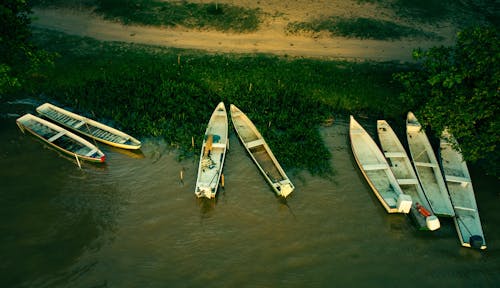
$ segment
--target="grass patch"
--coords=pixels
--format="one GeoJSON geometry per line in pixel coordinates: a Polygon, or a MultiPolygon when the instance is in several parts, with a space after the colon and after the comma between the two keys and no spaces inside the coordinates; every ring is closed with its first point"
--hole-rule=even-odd
{"type": "Polygon", "coordinates": [[[157,26],[167,26],[169,27],[180,26],[197,29],[213,29],[219,31],[245,33],[256,31],[259,27],[261,13],[259,9],[250,9],[234,5],[210,3],[210,4],[193,3],[185,1],[173,2],[141,0],[72,0],[68,2],[59,0],[35,0],[34,3],[39,6],[75,7],[83,7],[94,8],[94,12],[100,14],[107,19],[116,20],[126,24],[135,24],[157,26]]]}
{"type": "Polygon", "coordinates": [[[208,119],[218,101],[233,103],[242,109],[255,123],[269,143],[278,158],[288,170],[303,169],[315,174],[325,175],[333,171],[329,164],[330,152],[325,147],[319,134],[318,127],[325,119],[348,113],[400,119],[402,111],[406,111],[399,99],[400,88],[391,82],[393,72],[402,70],[401,66],[394,64],[338,62],[331,62],[303,59],[291,59],[260,55],[212,55],[199,52],[128,44],[100,42],[89,38],[82,38],[35,29],[35,39],[38,45],[61,55],[53,70],[48,70],[30,81],[31,86],[26,86],[23,95],[29,94],[33,97],[43,97],[42,101],[52,101],[71,108],[78,112],[106,122],[139,137],[162,137],[188,155],[197,155],[208,119]],[[195,139],[196,147],[191,148],[191,136],[195,139]]]}
{"type": "Polygon", "coordinates": [[[435,23],[448,20],[452,20],[464,27],[479,24],[490,24],[498,26],[500,22],[499,18],[499,6],[498,1],[484,0],[467,0],[463,1],[449,0],[443,0],[439,1],[431,0],[422,0],[418,1],[410,0],[358,0],[357,3],[375,3],[394,10],[399,16],[427,23],[435,23]]]}
{"type": "Polygon", "coordinates": [[[437,38],[438,36],[432,33],[425,32],[425,31],[401,25],[388,21],[365,18],[352,18],[330,17],[328,18],[315,20],[311,22],[293,22],[288,24],[286,28],[287,33],[295,34],[301,32],[317,32],[327,31],[333,36],[338,36],[365,39],[390,40],[400,39],[406,37],[437,38]]]}

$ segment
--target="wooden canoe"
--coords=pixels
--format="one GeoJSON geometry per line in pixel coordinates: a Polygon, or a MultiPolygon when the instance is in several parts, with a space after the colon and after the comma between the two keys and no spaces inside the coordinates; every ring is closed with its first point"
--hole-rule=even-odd
{"type": "Polygon", "coordinates": [[[470,175],[466,163],[463,159],[461,152],[455,149],[458,145],[455,138],[445,128],[440,139],[440,156],[446,182],[455,213],[454,222],[462,246],[480,249],[486,249],[486,244],[473,189],[470,175]]]}
{"type": "Polygon", "coordinates": [[[133,137],[121,131],[86,117],[73,113],[49,103],[46,103],[41,105],[36,109],[39,114],[67,128],[99,141],[108,145],[125,149],[140,149],[141,145],[141,142],[133,137]]]}
{"type": "Polygon", "coordinates": [[[353,154],[356,161],[362,173],[373,191],[381,203],[388,213],[406,213],[410,212],[412,200],[410,196],[404,194],[390,168],[387,161],[375,142],[363,127],[350,115],[350,123],[349,132],[353,154]]]}
{"type": "Polygon", "coordinates": [[[416,172],[425,195],[434,213],[439,216],[450,217],[454,217],[455,215],[448,193],[440,167],[433,149],[425,132],[413,113],[409,112],[407,116],[406,127],[407,139],[411,156],[416,172]]]}
{"type": "Polygon", "coordinates": [[[92,162],[105,162],[105,154],[97,148],[97,147],[81,137],[70,132],[65,129],[50,122],[30,114],[27,114],[15,120],[22,132],[27,131],[59,150],[80,160],[84,160],[92,162]]]}
{"type": "Polygon", "coordinates": [[[389,124],[384,120],[377,120],[377,128],[378,136],[382,150],[396,179],[402,190],[406,195],[410,195],[412,199],[412,205],[410,213],[418,226],[421,230],[436,230],[440,228],[440,223],[437,217],[433,213],[420,185],[416,174],[407,153],[399,139],[389,124]]]}
{"type": "Polygon", "coordinates": [[[275,157],[267,143],[251,120],[238,108],[232,104],[230,106],[231,117],[233,125],[241,142],[266,180],[278,196],[287,197],[295,188],[275,157]]]}
{"type": "Polygon", "coordinates": [[[222,172],[227,147],[228,137],[228,116],[223,102],[220,102],[215,109],[210,118],[204,135],[200,158],[196,183],[195,194],[198,197],[215,198],[222,172]]]}

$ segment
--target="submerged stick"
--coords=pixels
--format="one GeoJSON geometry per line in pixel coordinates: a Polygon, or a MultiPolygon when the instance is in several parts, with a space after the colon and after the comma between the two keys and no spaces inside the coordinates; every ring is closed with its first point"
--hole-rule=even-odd
{"type": "Polygon", "coordinates": [[[75,157],[79,168],[81,169],[81,165],[79,160],[77,154],[75,154],[75,157]]]}

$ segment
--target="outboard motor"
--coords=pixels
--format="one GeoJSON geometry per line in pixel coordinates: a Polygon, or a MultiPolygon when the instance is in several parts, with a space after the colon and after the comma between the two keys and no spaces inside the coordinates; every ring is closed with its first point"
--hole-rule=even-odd
{"type": "Polygon", "coordinates": [[[472,235],[469,240],[469,244],[471,245],[471,248],[480,249],[483,244],[483,238],[481,236],[477,235],[472,235]]]}

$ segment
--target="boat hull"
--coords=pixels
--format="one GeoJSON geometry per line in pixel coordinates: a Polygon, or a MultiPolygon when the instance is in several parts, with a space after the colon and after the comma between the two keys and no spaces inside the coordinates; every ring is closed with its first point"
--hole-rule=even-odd
{"type": "Polygon", "coordinates": [[[455,212],[454,223],[462,246],[472,248],[483,249],[487,248],[483,230],[480,219],[471,179],[466,163],[463,159],[461,152],[453,146],[458,144],[453,136],[446,130],[444,130],[440,140],[440,156],[445,178],[449,193],[455,212]]]}
{"type": "Polygon", "coordinates": [[[374,193],[388,213],[408,213],[411,208],[411,197],[404,194],[390,169],[387,161],[374,141],[362,126],[355,120],[353,116],[350,116],[350,125],[349,132],[352,151],[357,164],[366,180],[374,193]]]}
{"type": "Polygon", "coordinates": [[[415,170],[418,177],[424,193],[429,203],[431,208],[436,215],[444,217],[454,217],[455,213],[452,206],[440,167],[433,149],[425,132],[412,112],[409,112],[407,117],[406,126],[407,141],[409,146],[410,153],[415,170]]]}
{"type": "Polygon", "coordinates": [[[222,173],[223,165],[225,160],[228,138],[228,116],[223,102],[220,102],[215,109],[210,118],[204,136],[201,150],[196,183],[195,194],[198,198],[203,197],[211,199],[216,197],[217,192],[222,173]]]}
{"type": "Polygon", "coordinates": [[[105,157],[104,153],[91,143],[75,134],[74,134],[67,130],[54,124],[31,114],[27,114],[15,120],[22,132],[26,131],[35,136],[56,149],[79,160],[84,160],[90,162],[100,163],[105,162],[105,157]]]}
{"type": "Polygon", "coordinates": [[[140,149],[141,145],[141,142],[135,138],[121,131],[101,123],[66,110],[49,103],[45,103],[36,108],[39,114],[67,128],[108,145],[120,148],[133,150],[140,149]]]}
{"type": "Polygon", "coordinates": [[[276,158],[268,145],[254,124],[239,108],[232,104],[231,104],[230,109],[232,122],[234,127],[241,142],[252,159],[266,180],[278,196],[287,197],[295,188],[276,158]]]}

